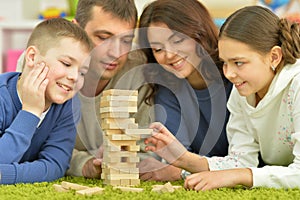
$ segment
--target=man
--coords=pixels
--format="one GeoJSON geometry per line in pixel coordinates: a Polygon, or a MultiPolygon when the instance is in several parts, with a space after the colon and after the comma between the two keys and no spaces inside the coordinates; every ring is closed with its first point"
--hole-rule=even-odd
{"type": "Polygon", "coordinates": [[[138,66],[145,63],[145,56],[139,51],[130,52],[134,35],[134,31],[137,21],[137,11],[133,0],[78,0],[76,16],[73,22],[82,27],[96,46],[92,54],[92,59],[89,71],[85,76],[85,83],[79,94],[82,109],[82,116],[77,129],[77,139],[70,165],[67,175],[76,176],[83,176],[87,178],[101,178],[101,155],[102,131],[100,125],[100,99],[102,91],[107,89],[114,88],[118,85],[126,89],[139,89],[138,106],[139,111],[135,117],[138,124],[145,127],[150,123],[149,112],[149,107],[144,100],[149,91],[147,86],[138,87],[137,83],[142,83],[142,77],[133,73],[129,73],[132,67],[138,66]],[[127,74],[126,82],[120,82],[120,79],[127,74]]]}

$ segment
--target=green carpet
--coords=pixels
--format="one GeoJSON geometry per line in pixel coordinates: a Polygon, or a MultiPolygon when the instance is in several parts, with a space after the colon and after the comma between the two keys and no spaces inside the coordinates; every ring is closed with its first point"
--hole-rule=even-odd
{"type": "MultiPolygon", "coordinates": [[[[141,199],[146,200],[151,199],[155,200],[160,199],[169,199],[208,200],[227,200],[262,199],[288,199],[290,200],[295,199],[300,199],[300,189],[268,189],[264,188],[246,189],[242,187],[238,187],[231,189],[227,188],[203,192],[189,191],[183,189],[177,190],[173,193],[161,193],[151,192],[152,187],[151,186],[155,184],[164,184],[164,182],[143,182],[142,180],[140,187],[144,188],[144,191],[139,193],[127,192],[123,192],[119,190],[115,190],[110,186],[103,186],[102,181],[75,177],[65,177],[56,181],[48,183],[20,184],[12,185],[0,185],[0,200],[10,200],[27,199],[37,200],[52,199],[56,200],[64,199],[62,200],[71,199],[69,200],[84,199],[127,200],[132,200],[141,199]],[[80,184],[88,186],[94,186],[105,187],[105,191],[101,194],[90,196],[82,196],[77,194],[76,195],[74,189],[66,193],[61,193],[54,190],[53,185],[54,183],[59,184],[63,181],[66,181],[80,184]]],[[[183,181],[178,181],[176,182],[172,182],[172,185],[182,185],[183,181]]]]}

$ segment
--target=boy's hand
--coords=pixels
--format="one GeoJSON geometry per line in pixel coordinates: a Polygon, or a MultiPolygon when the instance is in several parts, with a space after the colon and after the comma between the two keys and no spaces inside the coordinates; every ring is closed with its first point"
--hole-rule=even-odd
{"type": "Polygon", "coordinates": [[[33,67],[34,68],[29,68],[26,74],[26,77],[21,77],[24,78],[24,79],[22,87],[22,95],[21,97],[23,106],[22,109],[32,113],[39,117],[40,117],[45,108],[45,92],[49,81],[47,78],[47,74],[49,70],[45,63],[40,63],[33,67]]]}

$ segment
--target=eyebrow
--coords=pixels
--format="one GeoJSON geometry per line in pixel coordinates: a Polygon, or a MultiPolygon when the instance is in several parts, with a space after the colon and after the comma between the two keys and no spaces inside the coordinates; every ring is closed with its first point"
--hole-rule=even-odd
{"type": "MultiPolygon", "coordinates": [[[[236,57],[228,59],[228,61],[234,61],[242,59],[244,59],[244,57],[236,57]]],[[[223,61],[225,60],[220,57],[218,58],[222,61],[223,61]]]]}
{"type": "MultiPolygon", "coordinates": [[[[71,56],[64,54],[65,55],[61,55],[61,57],[70,59],[72,62],[77,62],[79,61],[75,58],[71,56]]],[[[84,66],[82,67],[86,67],[87,69],[90,67],[84,66]]]]}
{"type": "Polygon", "coordinates": [[[133,38],[135,36],[134,33],[128,34],[129,35],[124,35],[120,34],[116,35],[108,31],[104,30],[97,30],[93,33],[96,34],[106,34],[112,36],[117,36],[122,35],[120,36],[124,38],[125,37],[132,37],[133,38]]]}

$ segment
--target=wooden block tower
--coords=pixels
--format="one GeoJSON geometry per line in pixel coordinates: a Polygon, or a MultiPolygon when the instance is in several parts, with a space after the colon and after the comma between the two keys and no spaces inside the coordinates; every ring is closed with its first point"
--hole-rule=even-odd
{"type": "Polygon", "coordinates": [[[141,137],[149,137],[153,129],[139,129],[137,124],[134,118],[131,118],[131,114],[137,112],[138,90],[127,90],[111,89],[109,90],[103,91],[103,95],[100,102],[101,126],[104,134],[103,139],[104,150],[103,155],[102,172],[101,176],[104,184],[116,186],[135,186],[140,184],[139,171],[136,164],[140,161],[137,153],[140,149],[140,145],[137,145],[137,141],[141,139],[141,137]]]}

